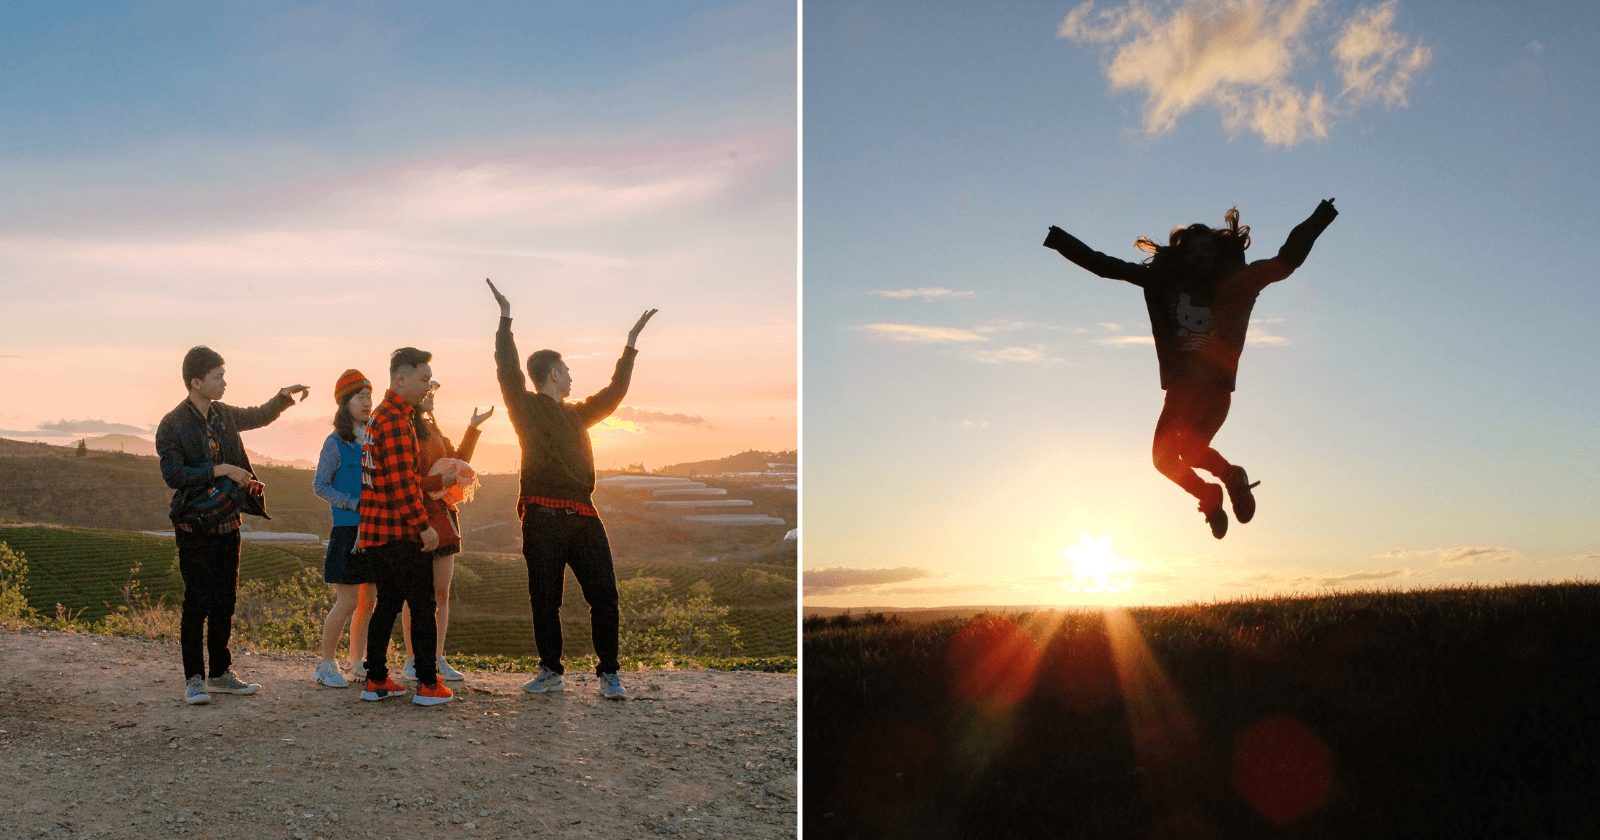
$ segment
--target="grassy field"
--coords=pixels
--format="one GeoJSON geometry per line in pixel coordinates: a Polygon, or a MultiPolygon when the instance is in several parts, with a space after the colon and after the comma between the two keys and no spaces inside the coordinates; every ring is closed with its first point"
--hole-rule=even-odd
{"type": "MultiPolygon", "coordinates": [[[[57,603],[82,621],[99,621],[125,601],[123,588],[134,578],[149,595],[177,605],[183,591],[173,539],[123,531],[40,525],[0,525],[0,542],[26,555],[29,569],[28,603],[45,616],[55,616],[57,603]]],[[[640,576],[669,579],[669,595],[686,598],[697,581],[710,584],[716,604],[730,608],[728,621],[740,630],[738,657],[793,658],[795,654],[794,567],[791,563],[620,563],[618,579],[640,576]]],[[[452,653],[518,657],[534,656],[525,564],[519,555],[468,552],[458,557],[452,592],[452,613],[447,650],[452,653]]],[[[320,574],[324,549],[316,545],[266,545],[246,541],[242,549],[240,580],[280,581],[304,568],[320,574]]],[[[587,607],[569,571],[562,617],[569,650],[586,651],[589,629],[587,607]]]]}
{"type": "Polygon", "coordinates": [[[821,838],[1107,837],[1215,838],[1264,837],[1594,837],[1600,822],[1600,585],[1576,583],[1248,601],[1174,608],[998,614],[916,624],[879,616],[807,619],[804,632],[806,835],[821,838]]]}

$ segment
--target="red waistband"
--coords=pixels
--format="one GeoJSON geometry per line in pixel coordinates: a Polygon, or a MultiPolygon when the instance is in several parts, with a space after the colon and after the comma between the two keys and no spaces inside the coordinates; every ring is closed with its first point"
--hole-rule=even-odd
{"type": "Polygon", "coordinates": [[[520,521],[523,517],[528,507],[539,507],[557,510],[569,510],[579,515],[598,518],[598,511],[592,505],[576,501],[542,496],[526,495],[519,497],[517,505],[517,513],[520,521]]]}

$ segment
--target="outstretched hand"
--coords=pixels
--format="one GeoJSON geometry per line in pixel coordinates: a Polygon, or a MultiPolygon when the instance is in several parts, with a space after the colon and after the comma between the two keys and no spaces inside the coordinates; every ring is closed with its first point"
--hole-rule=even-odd
{"type": "Polygon", "coordinates": [[[486,282],[500,308],[501,317],[510,317],[510,305],[509,301],[497,288],[488,277],[486,282]]]}
{"type": "Polygon", "coordinates": [[[309,389],[303,385],[292,385],[280,389],[279,396],[291,396],[296,393],[300,394],[299,402],[303,402],[309,395],[309,389]]]}
{"type": "Polygon", "coordinates": [[[634,347],[636,339],[653,315],[657,313],[657,309],[652,308],[644,312],[628,334],[627,347],[634,347]]]}
{"type": "Polygon", "coordinates": [[[1321,201],[1317,209],[1319,213],[1331,214],[1333,216],[1337,216],[1338,210],[1334,207],[1333,203],[1335,199],[1329,198],[1321,201]]]}
{"type": "Polygon", "coordinates": [[[469,428],[477,428],[493,414],[495,409],[493,405],[480,414],[474,406],[473,414],[469,423],[469,428]]]}

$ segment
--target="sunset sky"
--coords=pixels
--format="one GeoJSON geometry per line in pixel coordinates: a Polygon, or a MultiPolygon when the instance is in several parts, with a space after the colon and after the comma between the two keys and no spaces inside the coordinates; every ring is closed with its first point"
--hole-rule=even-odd
{"type": "MultiPolygon", "coordinates": [[[[579,4],[309,4],[113,3],[13,6],[1,28],[0,235],[0,437],[66,440],[110,430],[146,435],[184,393],[178,366],[188,347],[205,342],[226,357],[230,404],[257,405],[285,385],[306,383],[313,396],[267,429],[245,434],[246,446],[282,459],[313,458],[330,427],[333,382],[353,366],[386,387],[388,352],[408,343],[434,351],[441,425],[457,437],[473,408],[500,404],[491,352],[498,311],[482,280],[491,276],[512,301],[520,351],[551,347],[566,354],[579,398],[606,384],[631,324],[649,306],[661,309],[642,337],[634,382],[623,409],[595,433],[599,466],[665,464],[796,445],[796,19],[792,2],[643,3],[624,15],[579,4]]],[[[515,442],[502,410],[484,428],[483,467],[511,466],[515,442]]]]}
{"type": "Polygon", "coordinates": [[[806,5],[804,25],[804,560],[808,606],[1165,603],[1287,592],[1600,577],[1599,292],[1595,264],[1600,111],[1600,8],[1593,3],[1293,2],[877,3],[806,5]],[[1233,204],[1255,231],[1251,258],[1271,257],[1292,227],[1330,196],[1342,212],[1298,273],[1261,295],[1220,450],[1260,480],[1258,517],[1215,542],[1190,499],[1150,466],[1150,435],[1162,401],[1144,306],[1136,287],[1091,276],[1039,245],[1053,223],[1110,255],[1137,262],[1133,239],[1199,220],[1215,226],[1233,204]]]}

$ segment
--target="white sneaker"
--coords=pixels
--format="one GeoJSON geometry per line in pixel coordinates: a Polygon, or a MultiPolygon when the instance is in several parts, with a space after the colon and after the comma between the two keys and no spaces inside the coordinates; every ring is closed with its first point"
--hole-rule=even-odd
{"type": "Polygon", "coordinates": [[[320,660],[316,667],[314,678],[320,684],[327,687],[340,688],[348,687],[349,683],[340,673],[336,662],[332,660],[320,660]]]}
{"type": "Polygon", "coordinates": [[[538,694],[563,691],[565,687],[563,675],[542,667],[536,677],[523,685],[523,689],[527,692],[538,694]]]}
{"type": "Polygon", "coordinates": [[[436,663],[436,671],[441,678],[450,681],[464,681],[464,675],[449,665],[443,656],[437,658],[436,663]]]}
{"type": "Polygon", "coordinates": [[[414,660],[409,658],[404,661],[402,672],[402,676],[406,679],[415,681],[417,678],[414,660]]]}
{"type": "Polygon", "coordinates": [[[203,678],[197,674],[187,679],[184,702],[191,705],[208,704],[211,700],[210,695],[206,690],[203,678]]]}
{"type": "Polygon", "coordinates": [[[364,681],[367,677],[367,671],[364,665],[364,660],[358,659],[353,659],[350,664],[348,670],[353,678],[359,681],[364,681]]]}
{"type": "Polygon", "coordinates": [[[239,679],[233,671],[229,670],[222,675],[208,679],[206,685],[207,689],[212,692],[242,695],[250,695],[259,691],[262,685],[254,683],[246,683],[239,679]]]}

